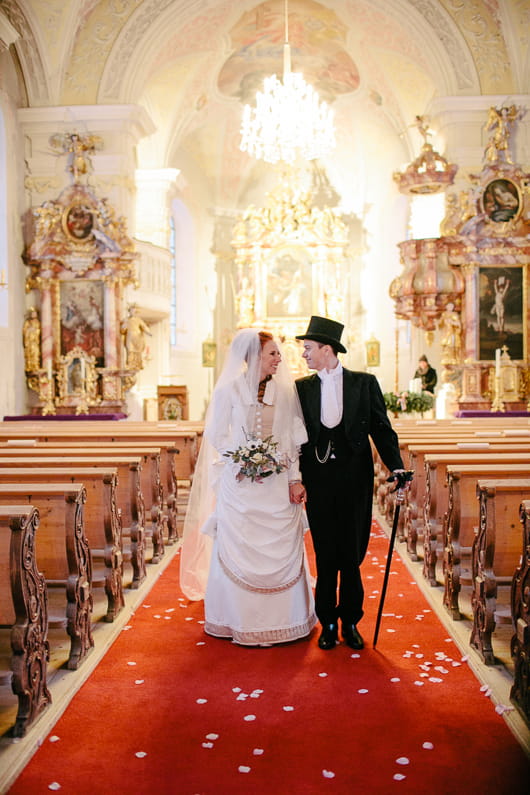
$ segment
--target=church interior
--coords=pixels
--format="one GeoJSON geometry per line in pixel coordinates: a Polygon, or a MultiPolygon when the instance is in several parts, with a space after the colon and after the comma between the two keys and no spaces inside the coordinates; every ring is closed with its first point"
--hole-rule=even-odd
{"type": "MultiPolygon", "coordinates": [[[[429,592],[429,553],[433,554],[430,586],[454,561],[439,548],[441,528],[423,518],[422,496],[432,497],[427,456],[461,430],[460,443],[470,456],[498,443],[498,451],[488,456],[514,478],[529,478],[526,439],[530,431],[530,0],[240,0],[1,0],[0,5],[0,347],[6,368],[0,381],[1,449],[13,439],[61,440],[62,453],[77,440],[67,436],[66,426],[82,427],[85,450],[98,445],[113,424],[145,436],[151,451],[177,426],[182,430],[176,477],[184,495],[191,476],[201,425],[228,347],[237,330],[248,327],[273,332],[295,378],[308,373],[297,339],[313,314],[344,323],[344,366],[376,376],[396,430],[423,471],[402,512],[399,534],[411,571],[429,592]],[[279,87],[290,88],[274,106],[272,75],[279,87]],[[426,383],[421,359],[437,374],[433,386],[426,383]]],[[[519,537],[519,578],[512,588],[512,621],[501,630],[503,653],[497,683],[503,693],[516,683],[513,733],[530,754],[530,606],[530,482],[525,481],[513,522],[519,537]]],[[[145,499],[145,510],[167,535],[166,549],[176,550],[185,504],[160,498],[166,520],[155,517],[156,498],[145,499]]],[[[374,492],[378,515],[391,526],[393,503],[381,475],[374,492]]],[[[481,629],[478,642],[482,672],[494,661],[481,629]]],[[[458,589],[446,594],[435,609],[455,614],[458,589]]],[[[139,565],[134,571],[142,595],[155,578],[139,565]]],[[[119,613],[121,592],[108,582],[107,596],[119,613]]],[[[459,642],[468,646],[467,623],[458,622],[459,642]]],[[[466,605],[473,626],[474,594],[466,605]]]]}

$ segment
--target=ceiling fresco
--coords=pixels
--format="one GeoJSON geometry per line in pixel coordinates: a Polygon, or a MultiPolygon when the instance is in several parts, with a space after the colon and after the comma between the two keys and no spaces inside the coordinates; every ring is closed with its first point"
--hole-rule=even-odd
{"type": "MultiPolygon", "coordinates": [[[[351,93],[358,88],[360,80],[358,69],[346,48],[347,28],[337,17],[335,13],[315,2],[297,2],[292,0],[288,7],[288,38],[291,51],[292,71],[301,71],[305,78],[319,93],[322,99],[331,102],[339,95],[351,93]]],[[[219,74],[218,85],[221,92],[231,97],[236,97],[244,103],[252,102],[256,92],[262,88],[264,78],[271,74],[282,75],[285,18],[283,1],[265,2],[244,14],[230,32],[230,43],[233,53],[224,64],[219,74]]]]}
{"type": "MultiPolygon", "coordinates": [[[[284,33],[284,1],[220,0],[1,0],[2,12],[24,36],[18,51],[29,105],[139,104],[146,109],[158,131],[139,145],[140,166],[149,168],[170,166],[203,180],[213,203],[238,203],[258,177],[259,166],[238,150],[242,104],[251,101],[268,74],[281,74],[284,33]]],[[[299,71],[333,107],[336,116],[338,146],[334,159],[341,163],[341,169],[329,159],[327,170],[339,174],[349,168],[364,168],[362,149],[369,150],[371,140],[387,141],[385,149],[395,151],[395,168],[415,156],[420,144],[411,125],[436,96],[524,93],[530,82],[530,0],[326,0],[289,0],[289,35],[293,71],[299,71]]]]}

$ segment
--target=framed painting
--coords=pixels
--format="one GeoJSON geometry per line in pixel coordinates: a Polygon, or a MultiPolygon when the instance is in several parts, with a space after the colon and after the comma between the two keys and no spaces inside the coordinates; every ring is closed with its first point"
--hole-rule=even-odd
{"type": "Polygon", "coordinates": [[[511,180],[504,178],[496,178],[487,184],[482,195],[482,204],[481,211],[492,221],[498,223],[506,222],[510,221],[518,216],[522,206],[520,194],[518,186],[511,180]]]}
{"type": "Polygon", "coordinates": [[[266,281],[266,313],[267,317],[285,318],[289,317],[310,316],[312,312],[312,291],[313,287],[312,270],[312,263],[307,248],[300,246],[285,246],[275,251],[274,258],[270,260],[267,266],[266,281]]]}
{"type": "Polygon", "coordinates": [[[89,208],[83,204],[77,203],[73,203],[63,211],[62,221],[63,231],[74,240],[83,241],[90,237],[94,226],[94,221],[93,214],[89,208]]]}
{"type": "Polygon", "coordinates": [[[78,347],[95,358],[96,366],[104,366],[104,285],[101,280],[64,280],[60,282],[60,345],[61,355],[66,355],[73,347],[78,347]]]}
{"type": "Polygon", "coordinates": [[[366,349],[366,362],[368,367],[376,367],[380,366],[380,344],[378,340],[372,338],[365,343],[366,349]]]}
{"type": "Polygon", "coordinates": [[[526,315],[524,282],[525,284],[525,271],[523,266],[513,267],[500,267],[478,266],[478,315],[479,319],[478,334],[478,360],[487,361],[495,359],[495,350],[506,345],[511,360],[521,360],[525,359],[527,329],[524,320],[526,315]]]}
{"type": "Polygon", "coordinates": [[[158,420],[188,420],[189,416],[189,403],[187,386],[183,385],[179,386],[157,386],[158,416],[158,420]]]}

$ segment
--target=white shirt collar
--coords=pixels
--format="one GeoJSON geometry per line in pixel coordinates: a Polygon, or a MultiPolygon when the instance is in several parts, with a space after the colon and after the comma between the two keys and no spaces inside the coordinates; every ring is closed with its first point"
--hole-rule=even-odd
{"type": "Polygon", "coordinates": [[[342,375],[343,369],[341,362],[339,361],[336,367],[331,370],[328,370],[325,368],[319,371],[318,370],[318,375],[322,381],[327,378],[331,378],[338,377],[342,375]]]}

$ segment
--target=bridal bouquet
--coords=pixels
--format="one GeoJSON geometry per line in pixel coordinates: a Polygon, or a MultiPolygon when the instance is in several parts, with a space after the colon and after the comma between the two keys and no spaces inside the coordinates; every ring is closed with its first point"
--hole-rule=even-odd
{"type": "Polygon", "coordinates": [[[278,443],[274,441],[272,436],[262,439],[253,435],[245,434],[247,438],[247,444],[239,446],[235,451],[227,451],[222,455],[241,465],[237,477],[238,481],[248,476],[253,482],[259,482],[273,474],[278,474],[285,470],[288,465],[284,457],[277,452],[278,443]]]}

